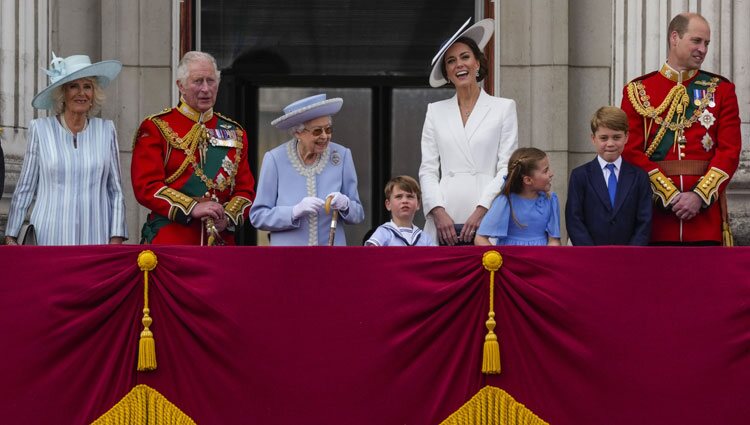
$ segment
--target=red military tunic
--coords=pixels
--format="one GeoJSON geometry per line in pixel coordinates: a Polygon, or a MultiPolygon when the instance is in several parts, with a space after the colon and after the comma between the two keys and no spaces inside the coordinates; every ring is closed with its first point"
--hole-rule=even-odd
{"type": "Polygon", "coordinates": [[[667,242],[722,241],[722,215],[719,199],[738,166],[741,147],[740,122],[735,86],[723,77],[698,70],[677,72],[666,64],[660,70],[634,80],[626,86],[623,93],[622,108],[629,117],[629,137],[623,153],[624,159],[648,171],[655,200],[651,238],[651,242],[667,242]],[[689,220],[680,220],[668,206],[675,196],[683,191],[691,191],[700,196],[704,205],[699,214],[689,220]]]}
{"type": "MultiPolygon", "coordinates": [[[[248,144],[246,134],[239,124],[212,111],[201,114],[182,102],[178,106],[146,118],[141,124],[134,139],[131,177],[135,196],[139,203],[151,210],[142,232],[142,242],[161,244],[179,244],[198,245],[207,241],[203,222],[190,218],[191,210],[201,201],[212,198],[223,205],[231,226],[239,226],[248,218],[249,208],[255,198],[254,179],[247,161],[248,144]]],[[[225,230],[219,235],[228,244],[233,244],[234,240],[232,232],[225,230]]]]}

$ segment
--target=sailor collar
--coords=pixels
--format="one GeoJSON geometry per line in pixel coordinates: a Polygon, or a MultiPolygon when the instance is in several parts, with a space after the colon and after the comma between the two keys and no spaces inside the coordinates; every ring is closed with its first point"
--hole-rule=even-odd
{"type": "Polygon", "coordinates": [[[190,106],[181,98],[177,108],[179,112],[188,118],[195,122],[201,123],[205,123],[212,119],[213,115],[213,107],[205,112],[201,113],[190,106]]]}
{"type": "Polygon", "coordinates": [[[691,79],[698,73],[697,69],[678,71],[673,68],[667,63],[665,62],[661,68],[659,72],[662,75],[666,78],[674,82],[678,83],[682,83],[691,79]]]}

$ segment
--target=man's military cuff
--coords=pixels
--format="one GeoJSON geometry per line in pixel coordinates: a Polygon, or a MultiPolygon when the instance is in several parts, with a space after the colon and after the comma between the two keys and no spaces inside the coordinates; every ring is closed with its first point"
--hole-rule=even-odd
{"type": "Polygon", "coordinates": [[[154,195],[157,198],[167,201],[170,206],[168,217],[171,220],[183,224],[188,224],[191,218],[190,214],[193,208],[197,205],[197,201],[190,197],[174,189],[164,186],[154,195]]]}
{"type": "Polygon", "coordinates": [[[244,220],[244,211],[252,205],[252,201],[244,197],[240,196],[234,196],[229,202],[224,205],[224,209],[227,216],[234,225],[237,226],[242,225],[244,220]]]}
{"type": "Polygon", "coordinates": [[[725,172],[715,167],[711,167],[704,176],[701,177],[696,185],[693,189],[694,193],[698,194],[706,205],[710,205],[713,200],[718,199],[718,191],[721,184],[729,179],[729,175],[725,172]]]}
{"type": "Polygon", "coordinates": [[[672,181],[667,177],[658,169],[655,169],[649,172],[649,178],[654,196],[659,198],[664,207],[667,208],[676,195],[679,194],[679,191],[672,181]]]}

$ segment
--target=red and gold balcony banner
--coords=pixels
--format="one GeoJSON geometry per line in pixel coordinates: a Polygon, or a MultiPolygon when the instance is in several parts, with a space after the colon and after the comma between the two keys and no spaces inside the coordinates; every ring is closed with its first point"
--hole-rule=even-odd
{"type": "MultiPolygon", "coordinates": [[[[148,274],[148,311],[153,342],[144,335],[144,272],[137,263],[141,246],[97,247],[0,247],[0,424],[84,424],[142,403],[174,423],[223,424],[408,424],[475,423],[458,411],[463,405],[522,403],[529,413],[551,424],[746,424],[750,415],[750,248],[560,248],[499,247],[503,262],[494,277],[494,330],[499,342],[501,373],[493,376],[481,373],[488,317],[490,273],[482,265],[483,248],[369,248],[151,247],[159,261],[148,274]],[[154,342],[153,371],[139,371],[139,346],[148,348],[154,342]]],[[[484,423],[503,423],[498,412],[487,409],[484,423]]]]}

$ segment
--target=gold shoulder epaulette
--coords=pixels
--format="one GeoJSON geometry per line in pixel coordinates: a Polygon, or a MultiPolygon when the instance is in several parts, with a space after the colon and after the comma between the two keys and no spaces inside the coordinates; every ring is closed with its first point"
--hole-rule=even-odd
{"type": "Polygon", "coordinates": [[[643,80],[653,75],[658,73],[658,71],[655,71],[648,73],[635,78],[628,83],[635,83],[635,82],[643,80]]]}
{"type": "Polygon", "coordinates": [[[235,125],[240,129],[243,129],[243,126],[236,121],[221,114],[215,111],[214,110],[214,114],[218,116],[218,117],[235,125]]]}
{"type": "Polygon", "coordinates": [[[170,112],[172,108],[164,108],[163,110],[157,113],[148,116],[143,120],[152,120],[153,118],[161,116],[166,114],[170,112]]]}
{"type": "MultiPolygon", "coordinates": [[[[150,115],[146,116],[143,121],[151,121],[155,118],[166,114],[171,111],[171,108],[166,108],[161,111],[157,113],[150,115]]],[[[140,133],[140,126],[136,131],[133,136],[131,149],[133,149],[134,148],[140,133]]]]}
{"type": "Polygon", "coordinates": [[[721,75],[702,70],[701,68],[700,73],[708,75],[708,76],[713,78],[717,78],[721,81],[729,83],[731,83],[731,81],[727,78],[721,75]]]}

